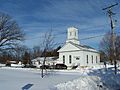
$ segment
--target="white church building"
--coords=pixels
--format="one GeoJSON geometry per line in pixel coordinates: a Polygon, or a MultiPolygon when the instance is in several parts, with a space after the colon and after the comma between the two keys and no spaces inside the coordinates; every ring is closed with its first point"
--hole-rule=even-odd
{"type": "Polygon", "coordinates": [[[65,44],[59,51],[58,49],[59,55],[59,61],[63,63],[69,67],[76,66],[76,65],[81,66],[91,66],[98,65],[100,62],[100,55],[98,51],[91,47],[86,45],[80,45],[80,43],[78,39],[78,29],[74,27],[70,27],[69,29],[68,27],[67,35],[67,39],[65,44]]]}

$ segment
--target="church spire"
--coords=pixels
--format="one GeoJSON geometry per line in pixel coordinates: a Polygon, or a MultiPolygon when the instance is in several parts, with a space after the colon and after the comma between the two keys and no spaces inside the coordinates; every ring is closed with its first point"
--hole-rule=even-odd
{"type": "Polygon", "coordinates": [[[79,44],[78,35],[78,29],[74,27],[69,27],[68,30],[67,34],[67,38],[66,43],[68,42],[72,42],[76,44],[79,44]]]}

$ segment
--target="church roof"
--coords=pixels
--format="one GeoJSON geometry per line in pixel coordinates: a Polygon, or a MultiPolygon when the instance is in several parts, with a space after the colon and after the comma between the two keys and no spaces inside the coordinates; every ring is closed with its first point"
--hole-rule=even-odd
{"type": "Polygon", "coordinates": [[[76,46],[76,47],[80,47],[90,49],[94,49],[95,51],[95,49],[89,46],[85,45],[79,45],[72,42],[68,42],[70,43],[76,46]]]}
{"type": "MultiPolygon", "coordinates": [[[[69,43],[76,47],[80,50],[86,51],[95,52],[97,53],[98,51],[95,49],[91,47],[86,45],[82,45],[76,44],[72,42],[67,42],[63,47],[69,43]]],[[[61,51],[61,50],[60,49],[60,51],[61,51]]],[[[66,51],[66,50],[65,49],[65,51],[66,51]]],[[[68,50],[67,49],[67,51],[68,51],[68,50]]],[[[59,52],[59,51],[58,50],[58,52],[59,52]]]]}

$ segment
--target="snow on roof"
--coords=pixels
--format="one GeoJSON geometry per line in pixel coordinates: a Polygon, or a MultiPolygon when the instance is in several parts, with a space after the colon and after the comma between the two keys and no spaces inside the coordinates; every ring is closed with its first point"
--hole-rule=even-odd
{"type": "MultiPolygon", "coordinates": [[[[32,60],[30,61],[44,61],[45,58],[43,57],[38,57],[32,60]]],[[[55,57],[46,57],[46,61],[54,61],[58,59],[55,57]]]]}
{"type": "Polygon", "coordinates": [[[82,48],[83,50],[94,51],[92,52],[97,52],[97,50],[91,47],[86,45],[82,45],[76,44],[72,42],[68,42],[75,46],[81,49],[82,48]]]}

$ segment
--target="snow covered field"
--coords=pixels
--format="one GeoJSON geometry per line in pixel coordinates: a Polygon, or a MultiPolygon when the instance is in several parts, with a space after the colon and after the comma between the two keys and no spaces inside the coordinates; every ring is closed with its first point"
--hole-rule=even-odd
{"type": "Polygon", "coordinates": [[[109,66],[109,67],[106,72],[106,70],[103,67],[99,66],[100,67],[80,69],[76,70],[57,70],[51,71],[51,70],[47,72],[47,75],[43,78],[41,78],[40,74],[40,70],[38,69],[32,69],[14,68],[4,67],[0,68],[0,90],[22,90],[22,86],[23,87],[28,84],[30,84],[32,85],[29,90],[120,90],[120,72],[118,69],[118,74],[116,75],[114,75],[114,71],[113,66],[109,66]]]}
{"type": "Polygon", "coordinates": [[[78,78],[81,75],[77,73],[75,74],[74,72],[74,74],[66,72],[57,72],[51,71],[53,72],[48,72],[48,76],[47,74],[44,78],[41,78],[40,74],[40,70],[28,69],[22,69],[18,68],[14,69],[15,68],[2,67],[4,68],[0,68],[0,90],[22,90],[22,86],[23,87],[28,84],[33,84],[33,86],[28,90],[48,90],[52,88],[53,86],[58,84],[61,83],[71,80],[78,78]]]}

